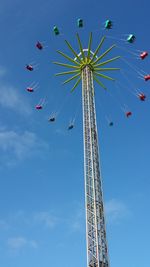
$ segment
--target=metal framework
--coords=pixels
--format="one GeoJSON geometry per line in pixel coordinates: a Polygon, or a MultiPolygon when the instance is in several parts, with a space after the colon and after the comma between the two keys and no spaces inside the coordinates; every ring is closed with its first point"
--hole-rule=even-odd
{"type": "Polygon", "coordinates": [[[86,221],[86,231],[87,253],[87,267],[109,267],[108,250],[106,235],[103,198],[102,187],[102,181],[100,171],[98,137],[96,121],[96,115],[94,93],[93,79],[103,88],[106,89],[105,85],[98,79],[100,77],[109,80],[115,80],[112,78],[103,74],[106,71],[120,70],[117,68],[104,68],[103,66],[119,58],[119,56],[115,57],[99,63],[103,58],[106,55],[110,52],[115,45],[112,46],[99,56],[97,55],[106,37],[103,37],[94,53],[91,51],[92,37],[92,32],[89,39],[88,49],[83,49],[78,33],[77,35],[77,39],[80,51],[78,55],[67,40],[66,43],[69,49],[76,58],[73,59],[59,50],[58,53],[74,64],[72,65],[66,64],[64,63],[54,62],[55,64],[72,69],[72,70],[56,74],[57,76],[62,75],[74,74],[71,78],[67,79],[64,83],[65,84],[77,78],[77,80],[72,88],[72,92],[82,80],[82,97],[83,119],[84,147],[84,168],[85,190],[85,199],[86,221]]]}
{"type": "Polygon", "coordinates": [[[82,86],[83,116],[84,138],[84,162],[85,184],[85,193],[86,225],[87,254],[87,261],[89,267],[109,267],[108,259],[105,223],[104,217],[104,213],[101,183],[100,166],[99,161],[98,140],[96,120],[95,105],[94,97],[93,76],[92,72],[87,65],[82,72],[82,86]]]}

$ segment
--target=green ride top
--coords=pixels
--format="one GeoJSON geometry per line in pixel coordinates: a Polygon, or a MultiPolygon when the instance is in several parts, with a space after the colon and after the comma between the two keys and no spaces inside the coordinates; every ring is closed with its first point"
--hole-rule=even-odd
{"type": "Polygon", "coordinates": [[[115,46],[114,44],[110,47],[104,52],[99,56],[97,56],[103,43],[105,39],[103,36],[99,44],[94,53],[91,51],[92,39],[92,33],[90,33],[90,35],[88,45],[88,49],[84,49],[82,48],[82,44],[80,38],[78,34],[76,34],[77,39],[80,51],[78,55],[72,47],[70,43],[66,40],[65,41],[69,49],[75,58],[72,58],[66,54],[58,50],[57,52],[66,59],[73,64],[70,64],[58,62],[53,63],[73,70],[57,73],[56,76],[70,75],[73,74],[73,76],[62,83],[65,84],[73,80],[77,79],[71,91],[72,91],[77,87],[80,82],[82,78],[82,70],[87,66],[90,68],[93,74],[93,78],[102,88],[107,89],[106,86],[97,78],[105,78],[105,79],[114,81],[115,79],[108,76],[102,73],[109,71],[121,70],[118,68],[107,67],[109,68],[102,67],[120,58],[120,56],[117,56],[112,58],[105,61],[101,61],[115,46]]]}

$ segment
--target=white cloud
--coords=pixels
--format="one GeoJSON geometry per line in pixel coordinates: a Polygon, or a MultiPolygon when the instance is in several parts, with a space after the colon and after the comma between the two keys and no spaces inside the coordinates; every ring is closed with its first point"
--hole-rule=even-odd
{"type": "Polygon", "coordinates": [[[85,210],[83,208],[79,208],[76,212],[74,217],[71,223],[71,226],[73,231],[82,231],[84,229],[85,225],[85,210]]]}
{"type": "Polygon", "coordinates": [[[67,134],[67,128],[65,129],[61,129],[59,128],[55,130],[56,134],[64,136],[68,135],[67,134]]]}
{"type": "Polygon", "coordinates": [[[110,223],[117,223],[122,219],[129,215],[130,212],[129,211],[126,205],[122,202],[115,199],[110,199],[112,200],[107,201],[105,205],[106,219],[107,222],[110,223]]]}
{"type": "Polygon", "coordinates": [[[13,163],[15,159],[16,160],[22,160],[26,158],[28,158],[40,152],[42,151],[40,150],[46,150],[48,149],[48,145],[43,141],[38,138],[36,134],[32,132],[26,131],[22,133],[18,133],[12,130],[9,131],[5,130],[0,132],[0,150],[2,150],[4,152],[2,157],[9,161],[6,163],[13,163]],[[13,162],[11,161],[10,161],[13,157],[13,162]]]}
{"type": "Polygon", "coordinates": [[[30,240],[24,237],[12,237],[14,238],[9,238],[7,242],[7,244],[9,248],[9,249],[17,251],[22,249],[26,247],[35,248],[39,247],[38,246],[37,242],[34,240],[30,240]]]}
{"type": "Polygon", "coordinates": [[[0,229],[5,230],[3,229],[8,229],[9,227],[8,223],[5,221],[1,219],[0,220],[0,229]]]}
{"type": "MultiPolygon", "coordinates": [[[[54,215],[49,211],[34,211],[30,213],[26,212],[22,210],[19,210],[13,213],[9,214],[8,213],[7,219],[1,219],[0,222],[0,230],[3,230],[4,228],[4,227],[8,226],[9,230],[12,228],[14,228],[14,226],[19,228],[22,227],[23,229],[42,228],[47,228],[52,229],[61,222],[62,222],[61,219],[54,215]]],[[[33,245],[34,247],[34,243],[33,241],[33,245]]]]}
{"type": "Polygon", "coordinates": [[[31,108],[25,98],[21,94],[18,90],[10,86],[7,86],[2,84],[0,87],[0,105],[5,108],[8,108],[17,112],[21,113],[23,115],[30,115],[32,111],[31,108]]]}
{"type": "Polygon", "coordinates": [[[49,228],[53,228],[57,223],[58,222],[58,218],[57,218],[50,213],[51,212],[46,211],[43,211],[35,213],[34,217],[34,221],[37,223],[43,224],[45,226],[49,228]]]}
{"type": "Polygon", "coordinates": [[[2,66],[0,66],[0,77],[6,76],[5,75],[6,73],[6,69],[2,66]]]}

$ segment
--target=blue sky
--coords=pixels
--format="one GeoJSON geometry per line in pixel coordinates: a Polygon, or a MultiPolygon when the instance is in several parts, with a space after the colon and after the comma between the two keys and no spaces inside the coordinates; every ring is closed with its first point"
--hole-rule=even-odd
{"type": "MultiPolygon", "coordinates": [[[[62,79],[53,75],[62,69],[52,64],[54,60],[60,61],[64,60],[56,53],[57,49],[67,52],[64,40],[68,39],[76,50],[78,45],[74,33],[79,32],[83,43],[86,48],[90,31],[93,31],[93,51],[104,33],[103,27],[104,21],[109,18],[114,22],[113,29],[105,34],[118,38],[124,38],[124,34],[133,33],[137,36],[135,44],[130,45],[117,40],[117,45],[133,51],[136,49],[149,51],[149,5],[148,1],[103,1],[73,1],[61,0],[38,1],[0,0],[0,134],[0,266],[7,267],[62,266],[67,267],[86,266],[85,222],[84,203],[83,152],[81,94],[81,85],[76,89],[74,93],[70,94],[70,85],[62,86],[62,79]],[[25,88],[35,81],[39,83],[39,87],[35,93],[29,94],[25,88]],[[35,106],[41,98],[45,98],[47,103],[42,111],[35,110],[35,106]],[[33,62],[38,65],[36,70],[31,73],[26,71],[25,64],[33,62]],[[48,118],[52,112],[59,112],[56,121],[53,125],[48,123],[48,118]],[[38,51],[34,46],[38,40],[44,42],[46,48],[42,51],[38,51]],[[67,129],[70,120],[76,118],[75,127],[70,133],[67,129]],[[78,29],[76,21],[80,16],[84,21],[84,29],[78,29]],[[52,30],[54,25],[58,25],[61,35],[55,37],[52,30]]],[[[149,209],[150,203],[149,141],[150,129],[150,84],[139,78],[137,73],[121,60],[113,63],[115,67],[121,67],[129,81],[119,72],[114,75],[122,86],[117,87],[110,81],[105,83],[109,90],[106,92],[95,84],[98,129],[99,135],[107,227],[107,234],[111,267],[133,267],[148,266],[150,233],[149,229],[150,219],[149,209]],[[134,94],[136,88],[140,89],[147,95],[146,102],[141,102],[134,94]],[[134,115],[127,120],[122,109],[125,103],[134,115]],[[106,116],[115,122],[113,127],[108,126],[106,116]]],[[[123,55],[129,63],[150,74],[150,61],[149,57],[142,61],[136,59],[128,52],[115,48],[111,55],[123,55]]],[[[107,49],[115,40],[108,37],[103,49],[107,49]]]]}

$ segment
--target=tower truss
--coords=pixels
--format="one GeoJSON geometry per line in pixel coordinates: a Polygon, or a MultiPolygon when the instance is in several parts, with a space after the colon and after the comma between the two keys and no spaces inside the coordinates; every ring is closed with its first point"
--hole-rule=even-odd
{"type": "Polygon", "coordinates": [[[95,52],[91,52],[92,36],[92,32],[89,38],[88,49],[83,49],[82,46],[79,35],[77,33],[77,39],[80,52],[76,53],[68,41],[66,41],[67,46],[75,58],[72,58],[60,51],[56,51],[73,64],[54,62],[56,64],[73,70],[58,73],[56,76],[65,75],[74,75],[66,80],[64,84],[76,79],[76,81],[71,91],[75,89],[82,80],[82,98],[83,120],[83,129],[84,151],[84,170],[85,192],[86,227],[87,258],[87,267],[109,267],[108,250],[106,235],[103,198],[102,186],[102,182],[100,170],[98,136],[96,120],[96,116],[94,92],[94,86],[93,81],[96,81],[102,88],[107,89],[103,83],[99,79],[99,77],[109,80],[115,80],[103,73],[111,71],[118,70],[120,69],[111,67],[107,68],[103,67],[107,64],[112,62],[119,58],[119,56],[104,61],[100,61],[116,46],[114,44],[98,57],[98,54],[105,39],[105,37],[102,38],[95,52]]]}
{"type": "Polygon", "coordinates": [[[92,72],[87,65],[82,72],[82,90],[83,112],[84,141],[84,162],[85,184],[85,193],[86,225],[87,254],[88,267],[108,267],[108,259],[105,223],[104,217],[103,206],[102,190],[101,185],[101,179],[99,161],[98,140],[96,120],[95,105],[94,97],[93,92],[94,92],[92,72]]]}

